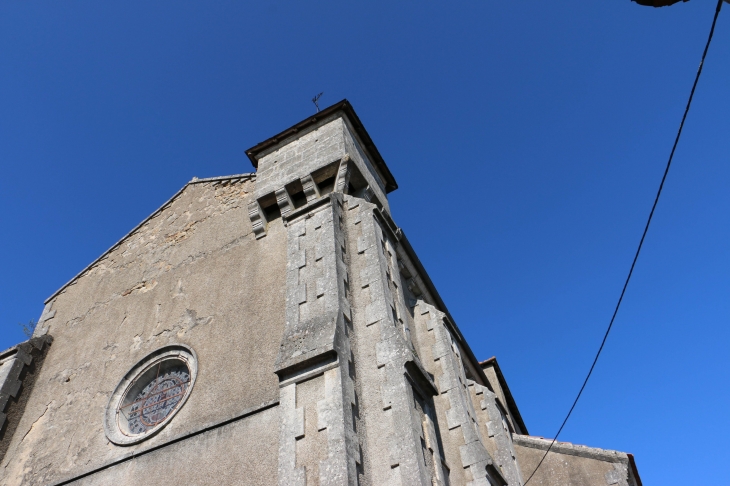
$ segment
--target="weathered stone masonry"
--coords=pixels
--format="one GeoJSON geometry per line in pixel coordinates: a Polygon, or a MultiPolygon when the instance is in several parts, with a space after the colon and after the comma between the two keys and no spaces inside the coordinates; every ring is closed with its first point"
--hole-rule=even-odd
{"type": "Polygon", "coordinates": [[[319,484],[344,484],[355,481],[360,456],[352,410],[356,403],[353,380],[349,372],[351,355],[348,336],[352,318],[350,305],[347,298],[348,274],[345,261],[346,251],[342,225],[342,197],[338,194],[332,194],[318,203],[287,217],[287,278],[286,327],[276,367],[281,380],[281,400],[283,422],[281,430],[279,484],[305,484],[305,467],[319,470],[319,484]],[[324,389],[324,398],[316,402],[317,434],[326,433],[326,454],[318,463],[298,466],[296,440],[308,440],[305,431],[305,410],[297,407],[297,388],[306,380],[315,380],[322,374],[319,387],[324,389]]]}
{"type": "Polygon", "coordinates": [[[372,484],[444,484],[439,444],[433,439],[432,420],[428,419],[428,411],[433,407],[431,398],[436,392],[432,378],[425,370],[412,345],[403,318],[405,310],[402,295],[397,290],[394,280],[398,274],[392,235],[388,236],[387,226],[375,205],[356,198],[348,198],[348,213],[353,229],[351,241],[356,242],[357,252],[355,259],[357,301],[355,323],[359,353],[356,357],[363,394],[367,446],[372,470],[372,484]]]}
{"type": "MultiPolygon", "coordinates": [[[[187,484],[417,486],[521,486],[547,446],[545,440],[530,437],[495,358],[478,362],[405,236],[392,218],[387,195],[398,185],[352,107],[344,100],[246,151],[258,173],[192,180],[167,203],[47,300],[34,339],[0,354],[0,441],[0,483],[11,485],[136,485],[152,479],[159,486],[187,484]],[[122,379],[132,366],[161,349],[182,345],[195,353],[197,375],[183,405],[154,433],[122,445],[109,440],[101,421],[113,428],[119,409],[107,408],[113,390],[126,388],[122,379]]],[[[529,486],[640,485],[632,455],[559,443],[529,486]]]]}
{"type": "MultiPolygon", "coordinates": [[[[49,346],[52,342],[52,338],[47,335],[40,335],[7,350],[0,354],[0,460],[5,455],[9,440],[17,428],[19,420],[23,413],[25,405],[33,386],[37,372],[41,365],[49,346]]],[[[54,312],[46,310],[42,317],[42,321],[53,318],[54,312]]]]}
{"type": "Polygon", "coordinates": [[[276,367],[281,380],[282,421],[280,451],[279,484],[304,484],[318,475],[320,484],[414,485],[418,484],[519,485],[523,482],[512,439],[514,417],[496,394],[492,385],[477,363],[462,355],[468,348],[450,317],[434,301],[432,288],[411,257],[410,246],[401,245],[402,232],[390,218],[383,173],[361,147],[363,132],[352,128],[360,121],[335,110],[310,120],[311,126],[298,125],[283,136],[247,152],[259,169],[255,201],[250,205],[250,218],[259,238],[266,235],[267,214],[284,219],[288,234],[287,299],[287,325],[276,367]],[[298,389],[305,382],[311,390],[321,388],[315,411],[299,406],[298,389]],[[317,433],[327,432],[327,447],[316,446],[306,417],[317,417],[317,433]],[[323,448],[316,454],[304,453],[309,448],[323,448]]]}

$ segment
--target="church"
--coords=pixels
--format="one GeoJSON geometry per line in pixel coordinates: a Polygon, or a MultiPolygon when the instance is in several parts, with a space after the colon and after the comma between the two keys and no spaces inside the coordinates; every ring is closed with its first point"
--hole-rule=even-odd
{"type": "MultiPolygon", "coordinates": [[[[523,486],[552,441],[530,435],[495,357],[481,361],[474,355],[404,233],[391,216],[388,195],[399,186],[350,103],[344,99],[245,151],[256,172],[192,180],[137,227],[47,299],[32,339],[0,353],[0,482],[4,485],[283,485],[358,485],[523,486]]],[[[533,486],[642,486],[632,454],[557,441],[529,483],[533,486]]]]}

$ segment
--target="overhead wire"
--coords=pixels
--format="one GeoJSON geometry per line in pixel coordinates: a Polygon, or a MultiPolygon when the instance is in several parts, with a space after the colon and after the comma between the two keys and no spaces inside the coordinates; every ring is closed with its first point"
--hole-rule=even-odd
{"type": "Polygon", "coordinates": [[[629,271],[610,321],[594,359],[586,377],[570,409],[550,445],[533,471],[523,486],[528,484],[542,464],[558,438],[577,404],[590,378],[606,342],[615,320],[631,278],[658,203],[683,129],[703,67],[713,36],[717,20],[724,0],[718,0],[717,5],[709,34],[683,116],[672,148],[653,204],[629,271]]]}

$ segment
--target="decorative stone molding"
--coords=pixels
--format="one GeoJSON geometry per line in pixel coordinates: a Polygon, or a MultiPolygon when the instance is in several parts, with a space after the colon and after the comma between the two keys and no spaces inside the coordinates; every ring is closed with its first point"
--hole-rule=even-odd
{"type": "Polygon", "coordinates": [[[282,216],[285,216],[289,213],[294,209],[294,205],[288,192],[285,188],[281,188],[277,190],[276,189],[275,193],[277,204],[278,205],[282,216]]]}
{"type": "Polygon", "coordinates": [[[267,222],[266,217],[258,201],[253,201],[248,204],[248,211],[250,220],[252,224],[252,227],[256,240],[266,236],[266,228],[267,222]]]}
{"type": "Polygon", "coordinates": [[[334,186],[334,192],[346,193],[349,184],[350,174],[350,156],[346,153],[341,159],[339,165],[334,186]]]}
{"type": "Polygon", "coordinates": [[[319,189],[318,188],[310,173],[300,179],[301,184],[308,203],[310,203],[320,197],[319,189]]]}
{"type": "Polygon", "coordinates": [[[550,447],[550,451],[562,454],[578,456],[606,462],[628,464],[629,462],[628,454],[618,451],[596,448],[564,442],[557,441],[551,446],[552,440],[540,437],[526,436],[528,435],[513,434],[514,443],[520,446],[525,447],[542,450],[546,450],[550,447]]]}

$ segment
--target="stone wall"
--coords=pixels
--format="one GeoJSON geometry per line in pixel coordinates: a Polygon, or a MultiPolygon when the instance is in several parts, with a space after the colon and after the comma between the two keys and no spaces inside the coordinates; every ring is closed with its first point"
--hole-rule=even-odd
{"type": "Polygon", "coordinates": [[[279,420],[278,407],[273,407],[251,416],[170,444],[166,446],[134,457],[72,482],[73,486],[113,486],[153,484],[157,486],[220,485],[255,486],[275,483],[277,464],[277,429],[279,420]]]}
{"type": "MultiPolygon", "coordinates": [[[[586,485],[599,486],[642,486],[631,457],[626,453],[571,444],[563,442],[556,442],[551,449],[529,484],[536,486],[582,486],[586,485]]],[[[523,476],[528,479],[550,445],[551,440],[529,436],[515,435],[514,440],[517,457],[523,476]]]]}
{"type": "MultiPolygon", "coordinates": [[[[278,378],[273,371],[285,323],[286,232],[281,220],[270,223],[267,239],[255,240],[246,208],[254,189],[251,176],[192,182],[159,211],[61,291],[49,303],[37,331],[54,336],[54,343],[37,377],[35,386],[0,468],[1,484],[52,484],[158,446],[190,433],[231,419],[279,400],[278,378]],[[131,366],[155,349],[174,343],[187,344],[196,351],[199,361],[198,377],[188,401],[174,418],[159,434],[137,445],[128,447],[114,446],[106,439],[101,421],[111,393],[131,366]]],[[[267,438],[256,438],[263,446],[267,438]]]]}
{"type": "Polygon", "coordinates": [[[9,446],[10,441],[19,425],[27,403],[31,396],[34,385],[49,346],[52,342],[51,336],[45,335],[32,338],[1,353],[0,354],[0,461],[3,458],[9,446]]]}
{"type": "MultiPolygon", "coordinates": [[[[9,451],[0,464],[1,484],[137,484],[153,477],[156,484],[278,484],[283,486],[326,485],[521,486],[547,446],[544,440],[518,435],[527,431],[496,363],[481,368],[404,235],[391,218],[383,179],[363,148],[357,131],[344,112],[332,112],[301,131],[288,130],[286,139],[260,145],[262,153],[249,153],[259,164],[259,174],[195,180],[50,299],[40,319],[35,343],[55,341],[42,366],[35,374],[35,387],[4,446],[9,451]],[[102,421],[109,398],[129,369],[150,353],[170,344],[189,346],[196,353],[197,378],[185,404],[159,433],[135,445],[117,446],[106,439],[102,421]]],[[[599,484],[636,486],[628,455],[560,443],[530,484],[599,484]]],[[[12,366],[0,358],[0,383],[17,383],[12,366]]]]}
{"type": "Polygon", "coordinates": [[[316,171],[336,163],[346,156],[351,159],[377,199],[380,205],[388,210],[388,202],[383,181],[367,157],[351,127],[341,114],[335,114],[319,122],[307,131],[283,141],[260,156],[257,174],[256,197],[261,198],[283,188],[288,184],[301,180],[316,171]]]}
{"type": "Polygon", "coordinates": [[[350,373],[351,353],[348,337],[352,318],[348,297],[347,249],[344,237],[343,202],[341,194],[331,194],[286,217],[287,239],[286,326],[276,363],[276,370],[280,378],[281,415],[279,458],[279,485],[330,484],[353,484],[356,480],[358,465],[361,461],[354,420],[356,401],[353,377],[350,373]]]}

